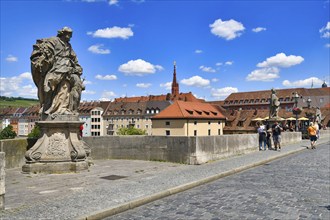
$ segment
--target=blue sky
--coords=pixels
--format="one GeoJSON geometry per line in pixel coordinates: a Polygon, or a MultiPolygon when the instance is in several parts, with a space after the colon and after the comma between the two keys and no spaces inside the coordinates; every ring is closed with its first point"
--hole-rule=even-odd
{"type": "Polygon", "coordinates": [[[316,87],[320,87],[324,80],[329,85],[329,66],[330,34],[329,1],[197,1],[114,0],[28,1],[1,1],[1,95],[37,98],[36,88],[31,79],[30,58],[33,43],[38,39],[56,36],[58,30],[67,25],[73,29],[72,45],[83,68],[86,88],[82,96],[82,100],[111,100],[116,97],[167,94],[170,90],[174,60],[177,66],[177,76],[180,86],[180,92],[192,92],[196,97],[208,100],[222,100],[233,92],[267,90],[273,88],[316,87]]]}

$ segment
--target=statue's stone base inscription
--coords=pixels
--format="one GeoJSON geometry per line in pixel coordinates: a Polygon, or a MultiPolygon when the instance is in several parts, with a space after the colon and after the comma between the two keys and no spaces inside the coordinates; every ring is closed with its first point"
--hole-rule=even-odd
{"type": "Polygon", "coordinates": [[[42,121],[37,123],[42,132],[42,135],[31,149],[27,151],[25,156],[26,160],[26,165],[23,166],[22,171],[28,173],[36,173],[40,172],[49,173],[55,173],[74,172],[86,169],[88,169],[88,165],[87,158],[90,153],[90,148],[81,138],[79,134],[79,129],[83,122],[75,121],[42,121]]]}

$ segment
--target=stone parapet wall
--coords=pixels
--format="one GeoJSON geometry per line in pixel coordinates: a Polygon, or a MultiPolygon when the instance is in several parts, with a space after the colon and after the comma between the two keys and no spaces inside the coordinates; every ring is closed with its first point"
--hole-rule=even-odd
{"type": "MultiPolygon", "coordinates": [[[[226,157],[250,152],[258,150],[258,134],[241,134],[239,135],[203,136],[199,137],[173,136],[112,136],[90,137],[84,137],[83,140],[91,147],[91,158],[95,160],[104,159],[122,159],[143,160],[164,161],[189,164],[200,164],[226,157]]],[[[27,139],[23,139],[1,140],[1,151],[6,153],[6,169],[12,168],[21,167],[25,164],[25,154],[28,144],[27,139]]],[[[283,146],[301,141],[301,132],[282,132],[282,142],[283,146]]]]}
{"type": "MultiPolygon", "coordinates": [[[[93,137],[85,137],[84,139],[91,148],[91,157],[94,159],[130,159],[147,160],[164,161],[189,164],[200,164],[226,157],[250,152],[258,150],[258,134],[241,134],[239,135],[231,135],[209,136],[196,137],[174,136],[115,136],[93,137]]],[[[301,141],[302,137],[300,132],[282,132],[282,144],[283,146],[301,141]]]]}
{"type": "Polygon", "coordinates": [[[0,210],[3,210],[5,206],[5,154],[4,152],[0,152],[0,210]]]}
{"type": "Polygon", "coordinates": [[[6,156],[5,165],[6,169],[20,167],[24,165],[25,163],[25,154],[27,150],[28,143],[27,138],[20,138],[16,139],[0,140],[0,150],[1,152],[5,152],[6,156]]]}

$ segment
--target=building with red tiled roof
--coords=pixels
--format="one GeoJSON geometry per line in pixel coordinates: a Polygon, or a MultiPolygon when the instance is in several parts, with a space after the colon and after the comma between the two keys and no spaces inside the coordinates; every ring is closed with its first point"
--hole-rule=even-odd
{"type": "Polygon", "coordinates": [[[192,102],[186,102],[178,100],[171,105],[152,118],[152,134],[155,135],[188,136],[196,136],[219,135],[223,135],[223,128],[225,124],[225,117],[222,113],[218,107],[208,103],[192,102]]]}
{"type": "Polygon", "coordinates": [[[105,135],[117,135],[118,129],[126,127],[133,126],[136,128],[141,129],[146,131],[147,135],[150,135],[152,132],[151,127],[152,129],[152,122],[149,118],[157,114],[168,106],[170,105],[170,101],[140,101],[138,102],[111,102],[106,109],[103,114],[104,126],[105,126],[104,131],[106,131],[105,135]]]}
{"type": "MultiPolygon", "coordinates": [[[[269,114],[271,90],[265,90],[261,91],[257,91],[233,93],[228,96],[224,101],[217,101],[209,102],[223,107],[226,111],[224,113],[227,118],[224,130],[224,134],[247,133],[251,133],[256,131],[256,122],[252,119],[261,118],[266,118],[269,114]]],[[[302,113],[299,114],[298,117],[306,117],[314,121],[317,107],[321,108],[322,118],[322,123],[328,127],[330,126],[330,116],[326,106],[329,106],[330,100],[330,88],[325,86],[321,88],[298,88],[282,89],[276,90],[276,94],[279,99],[280,103],[279,117],[285,118],[296,117],[291,110],[295,105],[294,93],[298,93],[299,95],[297,106],[302,109],[302,113]]],[[[283,123],[290,125],[296,122],[288,121],[284,121],[283,123]]]]}
{"type": "MultiPolygon", "coordinates": [[[[330,102],[330,87],[325,87],[323,88],[310,88],[312,89],[304,88],[300,88],[280,89],[276,90],[276,94],[279,99],[280,103],[280,108],[290,110],[295,104],[294,94],[298,93],[300,98],[298,100],[298,107],[307,107],[308,103],[308,99],[310,99],[310,105],[316,107],[322,107],[330,102]]],[[[243,92],[234,93],[230,94],[224,101],[222,107],[229,110],[233,109],[236,110],[241,109],[245,110],[254,109],[269,109],[270,102],[271,96],[271,90],[263,90],[259,91],[243,92]]]]}

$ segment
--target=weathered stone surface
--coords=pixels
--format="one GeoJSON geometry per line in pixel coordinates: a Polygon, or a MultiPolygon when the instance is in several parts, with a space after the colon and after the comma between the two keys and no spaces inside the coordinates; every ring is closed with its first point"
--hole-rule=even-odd
{"type": "Polygon", "coordinates": [[[4,152],[0,152],[0,210],[3,210],[5,206],[5,154],[4,152]]]}
{"type": "Polygon", "coordinates": [[[23,173],[33,173],[35,174],[40,173],[55,174],[68,173],[73,172],[73,173],[82,171],[87,170],[89,165],[87,161],[82,161],[80,162],[62,162],[50,163],[52,162],[46,163],[39,163],[27,164],[23,165],[22,170],[23,173]]]}
{"type": "Polygon", "coordinates": [[[23,172],[28,172],[33,173],[37,172],[54,173],[63,173],[67,168],[67,172],[78,171],[83,168],[86,169],[89,167],[75,165],[78,162],[85,161],[90,151],[88,145],[83,141],[81,139],[79,135],[79,127],[84,123],[78,121],[74,122],[68,121],[42,121],[37,123],[42,131],[42,137],[38,139],[34,146],[26,152],[25,156],[27,164],[23,166],[23,172]]]}

